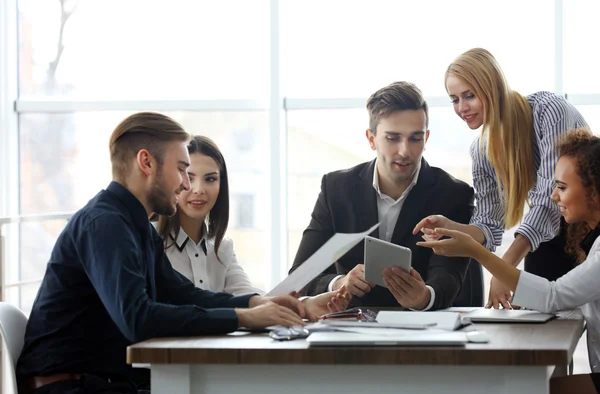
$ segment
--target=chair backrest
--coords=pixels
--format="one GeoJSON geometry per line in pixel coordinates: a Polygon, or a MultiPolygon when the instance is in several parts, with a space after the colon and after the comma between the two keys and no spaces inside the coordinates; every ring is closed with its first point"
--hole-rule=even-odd
{"type": "Polygon", "coordinates": [[[475,260],[471,259],[465,276],[461,290],[454,302],[452,306],[459,307],[480,307],[484,306],[484,294],[483,271],[480,263],[475,260]]]}
{"type": "Polygon", "coordinates": [[[23,313],[22,311],[15,306],[6,302],[0,302],[0,333],[8,353],[8,357],[4,357],[4,360],[8,359],[11,365],[8,366],[12,374],[12,384],[14,392],[16,393],[16,384],[15,367],[23,347],[25,331],[28,319],[23,313]]]}

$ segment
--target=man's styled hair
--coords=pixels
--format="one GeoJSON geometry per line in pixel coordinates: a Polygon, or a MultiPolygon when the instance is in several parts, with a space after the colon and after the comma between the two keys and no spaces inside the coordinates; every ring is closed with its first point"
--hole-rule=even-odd
{"type": "Polygon", "coordinates": [[[141,149],[147,149],[161,166],[163,162],[165,151],[169,143],[177,141],[185,142],[189,141],[190,136],[179,123],[167,116],[159,113],[149,112],[141,112],[132,115],[123,120],[115,129],[112,134],[109,141],[110,157],[112,165],[112,169],[113,179],[123,179],[128,175],[130,170],[129,165],[131,161],[141,149]]]}
{"type": "Polygon", "coordinates": [[[403,81],[395,82],[387,86],[380,89],[369,97],[366,106],[369,113],[369,128],[376,135],[376,130],[381,118],[384,118],[397,111],[412,110],[418,110],[422,109],[425,113],[426,119],[426,126],[428,126],[428,106],[420,90],[414,84],[403,81]]]}

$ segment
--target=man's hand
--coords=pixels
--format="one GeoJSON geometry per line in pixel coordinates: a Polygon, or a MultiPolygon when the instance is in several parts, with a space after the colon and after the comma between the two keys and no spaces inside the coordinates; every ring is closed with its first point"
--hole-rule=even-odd
{"type": "Polygon", "coordinates": [[[352,295],[347,291],[345,286],[343,286],[336,291],[324,293],[316,296],[306,298],[302,300],[308,316],[309,321],[317,321],[319,317],[327,313],[339,312],[345,310],[352,297],[352,295]]]}
{"type": "Polygon", "coordinates": [[[288,326],[286,327],[294,326],[305,325],[301,317],[290,309],[286,307],[277,304],[271,301],[267,301],[267,302],[249,309],[235,308],[238,319],[238,327],[243,327],[251,329],[258,329],[276,325],[288,326]]]}
{"type": "Polygon", "coordinates": [[[344,285],[350,293],[354,296],[362,297],[372,289],[376,285],[364,280],[364,264],[358,264],[347,274],[339,278],[333,283],[332,290],[338,290],[344,285]]]}
{"type": "Polygon", "coordinates": [[[293,293],[295,294],[280,296],[254,296],[250,298],[249,304],[249,308],[252,308],[272,302],[279,305],[287,308],[293,311],[297,314],[303,318],[306,318],[306,310],[304,306],[298,299],[299,293],[293,293]]]}
{"type": "Polygon", "coordinates": [[[410,274],[397,267],[383,269],[382,273],[385,284],[399,304],[404,307],[421,310],[427,306],[431,298],[431,294],[425,283],[418,272],[411,267],[410,274]]]}
{"type": "Polygon", "coordinates": [[[490,288],[488,301],[485,307],[497,309],[501,306],[506,309],[513,309],[513,306],[511,305],[512,299],[512,295],[510,290],[494,277],[492,277],[490,284],[490,288]]]}

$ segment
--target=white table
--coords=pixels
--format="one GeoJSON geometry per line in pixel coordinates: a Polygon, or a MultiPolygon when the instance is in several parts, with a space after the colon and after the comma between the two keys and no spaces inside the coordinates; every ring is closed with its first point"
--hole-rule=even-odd
{"type": "Polygon", "coordinates": [[[128,363],[151,363],[152,394],[231,393],[291,394],[296,393],[338,393],[373,392],[378,394],[397,393],[511,393],[548,393],[548,379],[558,365],[558,371],[565,371],[583,330],[583,320],[554,320],[544,324],[495,324],[477,325],[477,329],[486,331],[493,339],[487,344],[469,344],[464,347],[340,347],[310,348],[304,340],[281,342],[272,341],[266,334],[252,334],[239,332],[225,336],[150,340],[128,347],[128,363]]]}

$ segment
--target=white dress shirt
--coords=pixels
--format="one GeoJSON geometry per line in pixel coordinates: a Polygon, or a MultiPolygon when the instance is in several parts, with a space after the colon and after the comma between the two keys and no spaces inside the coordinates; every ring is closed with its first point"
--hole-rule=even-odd
{"type": "Polygon", "coordinates": [[[570,310],[579,307],[587,323],[587,335],[588,351],[591,370],[596,373],[600,372],[600,286],[598,282],[600,274],[600,227],[597,227],[586,239],[584,243],[593,243],[585,261],[560,278],[553,282],[525,271],[521,271],[513,299],[513,304],[542,312],[553,313],[563,310],[570,310]]]}
{"type": "MultiPolygon", "coordinates": [[[[219,247],[218,253],[220,261],[215,253],[214,246],[214,239],[204,236],[197,245],[188,236],[181,227],[177,238],[172,246],[168,247],[165,251],[174,269],[193,282],[196,287],[216,292],[223,292],[235,295],[240,295],[252,293],[265,294],[262,290],[256,288],[252,285],[248,276],[237,261],[233,246],[233,240],[224,237],[219,247]]],[[[173,233],[170,241],[172,241],[173,233]]]]}
{"type": "MultiPolygon", "coordinates": [[[[417,182],[420,171],[420,161],[410,184],[397,200],[381,192],[379,184],[379,177],[376,160],[374,168],[373,183],[373,187],[377,193],[377,204],[379,224],[378,230],[380,239],[390,242],[400,213],[404,203],[410,192],[417,182]]],[[[435,300],[435,291],[431,286],[427,286],[431,295],[429,304],[422,310],[428,310],[432,307],[435,300]]],[[[333,283],[344,275],[338,275],[328,284],[328,290],[332,292],[333,283]]]]}

